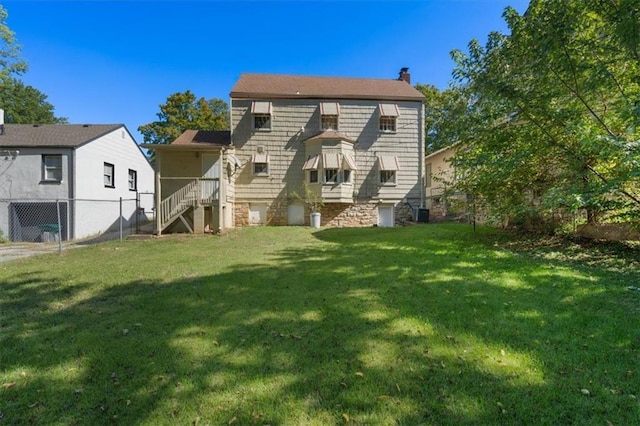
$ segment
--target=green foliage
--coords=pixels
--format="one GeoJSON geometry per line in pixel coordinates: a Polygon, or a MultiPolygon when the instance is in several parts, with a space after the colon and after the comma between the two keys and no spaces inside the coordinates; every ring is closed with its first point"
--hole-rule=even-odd
{"type": "Polygon", "coordinates": [[[7,123],[24,124],[65,124],[69,121],[63,117],[56,117],[54,114],[54,106],[47,101],[47,96],[38,90],[31,86],[27,86],[19,80],[12,78],[8,78],[0,83],[0,109],[4,109],[5,113],[5,120],[7,123]]]}
{"type": "Polygon", "coordinates": [[[468,101],[463,90],[459,87],[455,87],[449,88],[441,92],[435,86],[418,84],[415,88],[421,92],[426,98],[425,103],[425,152],[428,154],[456,143],[460,141],[461,130],[464,129],[464,123],[468,110],[468,101]]]}
{"type": "Polygon", "coordinates": [[[318,194],[317,191],[310,187],[310,185],[305,181],[303,184],[300,192],[294,190],[291,194],[292,198],[300,201],[309,208],[311,212],[320,212],[324,205],[324,201],[321,195],[318,194]]]}
{"type": "Polygon", "coordinates": [[[6,20],[8,16],[8,13],[1,4],[0,7],[0,83],[11,76],[13,74],[23,74],[27,69],[27,63],[20,58],[20,46],[17,44],[15,34],[7,25],[6,20]]]}
{"type": "Polygon", "coordinates": [[[453,162],[463,178],[460,185],[503,215],[513,217],[525,211],[534,211],[537,216],[551,218],[558,210],[569,211],[587,210],[591,221],[604,214],[621,216],[629,220],[640,220],[640,59],[638,55],[640,16],[638,2],[589,0],[584,1],[534,0],[523,17],[510,7],[503,12],[512,34],[491,33],[484,47],[475,40],[469,43],[469,53],[451,52],[456,64],[454,75],[459,86],[470,93],[471,102],[464,137],[465,145],[453,162]]]}
{"type": "Polygon", "coordinates": [[[201,98],[197,99],[193,93],[188,90],[183,93],[175,93],[169,96],[165,104],[160,105],[160,113],[157,114],[158,120],[141,126],[138,129],[143,136],[145,143],[162,144],[170,143],[186,130],[192,129],[203,130],[224,130],[229,128],[229,109],[226,102],[215,98],[209,99],[201,98]]]}

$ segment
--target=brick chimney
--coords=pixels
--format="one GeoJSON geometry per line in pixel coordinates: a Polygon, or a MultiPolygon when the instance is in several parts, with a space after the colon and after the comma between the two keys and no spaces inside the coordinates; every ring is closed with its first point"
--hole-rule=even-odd
{"type": "Polygon", "coordinates": [[[400,81],[404,81],[409,84],[411,84],[410,77],[410,73],[408,72],[409,68],[408,67],[404,67],[400,69],[398,80],[400,81]]]}

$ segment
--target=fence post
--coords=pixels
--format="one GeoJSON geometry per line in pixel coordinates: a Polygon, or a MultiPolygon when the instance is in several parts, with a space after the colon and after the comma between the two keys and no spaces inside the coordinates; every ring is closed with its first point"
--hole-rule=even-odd
{"type": "Polygon", "coordinates": [[[136,190],[136,196],[135,217],[135,230],[136,234],[140,234],[140,225],[139,221],[140,211],[140,195],[136,190]]]}
{"type": "Polygon", "coordinates": [[[58,254],[61,255],[62,253],[62,228],[61,223],[60,206],[60,202],[57,198],[56,201],[57,222],[58,230],[57,234],[58,246],[58,254]]]}
{"type": "Polygon", "coordinates": [[[121,196],[119,199],[119,236],[121,242],[123,239],[123,200],[121,196]]]}

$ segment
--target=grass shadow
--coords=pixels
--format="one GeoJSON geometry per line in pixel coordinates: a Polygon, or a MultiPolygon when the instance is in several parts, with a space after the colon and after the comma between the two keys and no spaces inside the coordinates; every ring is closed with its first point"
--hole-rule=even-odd
{"type": "Polygon", "coordinates": [[[570,268],[563,264],[541,264],[487,243],[487,239],[458,226],[418,226],[399,229],[331,229],[314,232],[301,228],[240,230],[224,237],[106,244],[67,254],[55,268],[42,268],[43,259],[2,268],[2,410],[9,423],[101,424],[105,423],[322,424],[356,423],[361,424],[540,424],[639,423],[637,358],[640,350],[639,319],[628,308],[629,299],[616,272],[570,268]],[[86,261],[104,259],[98,268],[88,272],[86,261]]]}

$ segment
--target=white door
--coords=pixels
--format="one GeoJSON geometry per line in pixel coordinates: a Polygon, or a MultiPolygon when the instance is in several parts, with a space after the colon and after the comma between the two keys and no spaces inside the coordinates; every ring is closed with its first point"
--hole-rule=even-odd
{"type": "Polygon", "coordinates": [[[305,225],[304,209],[304,205],[297,205],[289,205],[287,209],[287,219],[288,225],[305,225]]]}
{"type": "Polygon", "coordinates": [[[217,154],[202,154],[202,174],[203,178],[208,178],[202,182],[201,189],[201,194],[202,198],[216,200],[218,197],[220,170],[220,156],[217,154]]]}
{"type": "Polygon", "coordinates": [[[249,225],[263,225],[266,223],[267,213],[267,204],[250,204],[249,209],[249,225]]]}
{"type": "Polygon", "coordinates": [[[394,227],[394,210],[393,206],[378,206],[378,226],[383,227],[394,227]]]}

